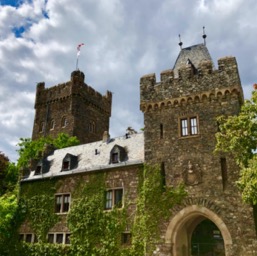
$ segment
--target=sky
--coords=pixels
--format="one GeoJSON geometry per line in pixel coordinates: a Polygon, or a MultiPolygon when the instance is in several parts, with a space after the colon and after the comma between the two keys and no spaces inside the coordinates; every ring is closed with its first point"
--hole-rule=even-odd
{"type": "Polygon", "coordinates": [[[178,34],[180,34],[183,47],[203,43],[202,34],[204,25],[207,36],[206,42],[216,68],[218,58],[229,56],[236,56],[245,97],[250,99],[253,86],[257,81],[257,0],[78,0],[74,1],[62,0],[0,0],[0,144],[0,149],[12,162],[17,160],[17,145],[20,138],[31,138],[34,118],[34,106],[36,83],[45,81],[46,87],[69,81],[71,73],[76,69],[77,45],[84,42],[79,59],[79,69],[85,73],[85,82],[104,95],[108,89],[113,93],[112,114],[110,122],[110,133],[111,137],[123,136],[129,126],[138,131],[143,127],[143,116],[139,108],[140,101],[139,88],[140,77],[149,73],[155,73],[158,81],[161,71],[172,68],[180,51],[178,34]]]}

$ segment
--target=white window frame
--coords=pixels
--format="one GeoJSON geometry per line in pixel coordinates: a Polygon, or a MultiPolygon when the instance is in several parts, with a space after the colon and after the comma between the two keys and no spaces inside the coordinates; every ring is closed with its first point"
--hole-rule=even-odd
{"type": "Polygon", "coordinates": [[[115,188],[107,189],[105,192],[105,208],[104,208],[106,211],[111,210],[116,207],[116,205],[118,209],[123,208],[124,204],[124,188],[120,187],[115,188]],[[119,191],[117,190],[121,191],[120,190],[122,191],[121,206],[117,206],[120,203],[116,202],[116,196],[115,191],[119,191]],[[109,195],[111,196],[107,198],[107,195],[109,195]]]}
{"type": "Polygon", "coordinates": [[[36,238],[35,240],[36,236],[34,233],[21,233],[19,235],[24,237],[21,239],[21,240],[28,243],[35,243],[36,238]],[[27,242],[26,239],[28,235],[31,235],[31,242],[27,242]]]}
{"type": "Polygon", "coordinates": [[[70,245],[70,243],[66,243],[66,237],[71,235],[70,234],[69,232],[49,232],[47,235],[47,240],[49,244],[50,242],[48,240],[49,235],[53,235],[53,244],[61,244],[70,245]],[[62,239],[62,243],[57,243],[57,236],[60,234],[63,236],[62,239]]]}
{"type": "Polygon", "coordinates": [[[191,115],[193,116],[184,117],[180,117],[179,120],[179,136],[182,138],[186,138],[196,136],[200,135],[199,134],[199,119],[197,115],[191,115]]]}
{"type": "Polygon", "coordinates": [[[55,209],[55,213],[58,214],[67,214],[69,212],[71,205],[71,194],[69,193],[59,193],[55,194],[55,206],[54,204],[55,209]],[[66,195],[69,195],[69,207],[68,211],[64,211],[64,204],[65,204],[64,200],[66,195]],[[57,207],[57,197],[61,197],[61,204],[60,211],[56,211],[57,207]]]}

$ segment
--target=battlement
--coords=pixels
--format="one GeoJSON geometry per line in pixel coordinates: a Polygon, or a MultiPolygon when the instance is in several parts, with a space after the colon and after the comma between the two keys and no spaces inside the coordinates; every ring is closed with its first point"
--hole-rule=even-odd
{"type": "Polygon", "coordinates": [[[77,70],[71,73],[71,80],[65,83],[62,83],[49,88],[45,88],[45,83],[41,82],[37,84],[36,98],[35,103],[35,109],[38,105],[49,103],[47,104],[55,103],[62,100],[71,97],[73,94],[77,97],[82,97],[86,101],[100,108],[104,111],[111,112],[112,94],[110,91],[107,91],[105,95],[103,95],[84,82],[85,76],[83,72],[77,70]]]}
{"type": "Polygon", "coordinates": [[[186,97],[191,95],[195,95],[203,93],[214,92],[214,91],[228,89],[232,87],[237,89],[243,97],[242,89],[236,61],[235,57],[226,57],[218,59],[218,68],[214,69],[212,61],[207,60],[200,62],[197,70],[190,62],[180,66],[177,72],[177,77],[175,74],[174,70],[170,69],[162,71],[160,75],[160,82],[156,82],[156,77],[155,73],[144,75],[140,80],[140,88],[141,104],[149,102],[156,103],[170,99],[186,97]]]}

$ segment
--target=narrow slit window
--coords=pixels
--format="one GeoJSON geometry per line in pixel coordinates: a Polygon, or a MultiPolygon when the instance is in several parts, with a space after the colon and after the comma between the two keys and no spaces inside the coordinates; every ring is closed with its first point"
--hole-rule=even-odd
{"type": "Polygon", "coordinates": [[[226,158],[221,158],[220,161],[221,166],[221,170],[222,180],[223,190],[225,190],[227,183],[228,178],[227,169],[227,163],[226,158]]]}
{"type": "Polygon", "coordinates": [[[160,124],[160,137],[162,140],[163,136],[163,124],[160,124]]]}

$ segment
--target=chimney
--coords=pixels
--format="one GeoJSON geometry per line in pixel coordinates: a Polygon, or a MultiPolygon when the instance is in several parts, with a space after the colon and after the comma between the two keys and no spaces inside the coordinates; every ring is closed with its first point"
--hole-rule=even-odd
{"type": "Polygon", "coordinates": [[[103,134],[103,142],[109,143],[108,142],[110,138],[110,136],[108,132],[109,131],[105,131],[103,134]]]}

